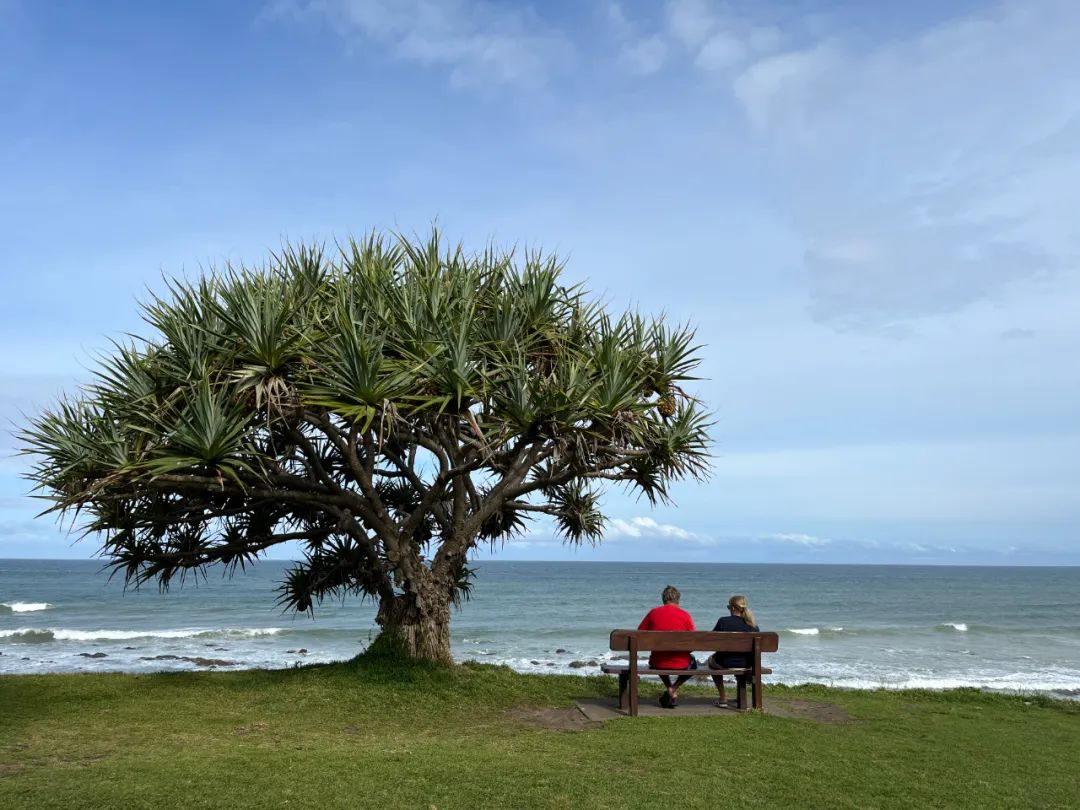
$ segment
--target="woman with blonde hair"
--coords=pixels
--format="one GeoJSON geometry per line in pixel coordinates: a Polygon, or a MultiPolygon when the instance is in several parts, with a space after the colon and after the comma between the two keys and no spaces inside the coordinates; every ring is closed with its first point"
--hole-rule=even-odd
{"type": "MultiPolygon", "coordinates": [[[[737,593],[729,599],[727,604],[729,615],[720,617],[713,628],[714,632],[758,632],[759,628],[745,596],[737,593]]],[[[714,653],[708,660],[709,669],[719,669],[736,668],[750,666],[744,653],[714,653]]],[[[723,675],[713,674],[713,679],[719,693],[715,706],[726,709],[727,705],[723,675]]]]}

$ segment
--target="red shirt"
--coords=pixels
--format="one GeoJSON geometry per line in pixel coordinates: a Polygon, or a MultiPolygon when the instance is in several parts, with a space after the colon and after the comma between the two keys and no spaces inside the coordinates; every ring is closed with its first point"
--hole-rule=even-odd
{"type": "MultiPolygon", "coordinates": [[[[644,618],[639,625],[638,630],[677,631],[695,631],[693,620],[689,613],[675,604],[666,604],[652,609],[644,618]]],[[[651,668],[664,669],[686,669],[690,663],[690,652],[681,652],[655,651],[650,655],[649,664],[651,668]]]]}

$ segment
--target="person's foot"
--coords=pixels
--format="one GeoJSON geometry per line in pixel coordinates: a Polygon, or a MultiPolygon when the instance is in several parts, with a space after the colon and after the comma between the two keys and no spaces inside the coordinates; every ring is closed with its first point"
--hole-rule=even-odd
{"type": "Polygon", "coordinates": [[[674,708],[678,706],[678,700],[675,696],[670,699],[670,704],[669,708],[674,708]]]}
{"type": "Polygon", "coordinates": [[[726,700],[717,699],[713,705],[718,708],[722,708],[724,709],[728,708],[728,704],[726,700]]]}
{"type": "Polygon", "coordinates": [[[673,701],[671,696],[669,692],[665,690],[665,691],[661,693],[659,700],[659,705],[664,708],[668,709],[673,708],[673,701]]]}

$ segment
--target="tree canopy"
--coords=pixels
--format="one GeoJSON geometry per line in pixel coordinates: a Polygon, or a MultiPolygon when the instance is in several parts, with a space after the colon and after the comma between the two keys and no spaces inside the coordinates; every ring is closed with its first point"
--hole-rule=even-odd
{"type": "Polygon", "coordinates": [[[290,245],[256,268],[227,266],[192,280],[173,280],[142,307],[149,334],[116,342],[81,391],[42,413],[21,433],[25,451],[35,458],[30,476],[50,507],[100,539],[102,556],[128,583],[169,582],[214,563],[242,569],[274,545],[297,540],[304,552],[279,588],[285,607],[309,612],[326,596],[362,595],[378,601],[378,622],[415,657],[449,661],[449,608],[470,588],[469,552],[480,543],[498,544],[520,534],[533,518],[546,517],[569,543],[596,542],[604,535],[601,495],[607,485],[622,485],[654,502],[667,500],[671,482],[708,473],[708,414],[684,386],[701,360],[692,329],[631,313],[612,315],[581,287],[564,283],[559,259],[535,251],[466,250],[430,239],[373,235],[336,246],[290,245]]]}

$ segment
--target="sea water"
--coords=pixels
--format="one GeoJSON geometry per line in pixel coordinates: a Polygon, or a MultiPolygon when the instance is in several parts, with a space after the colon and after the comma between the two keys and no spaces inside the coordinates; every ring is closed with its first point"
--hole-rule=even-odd
{"type": "MultiPolygon", "coordinates": [[[[818,682],[844,687],[937,688],[960,687],[1041,692],[1068,697],[1080,696],[1080,568],[1043,568],[478,561],[472,597],[452,616],[452,651],[457,660],[473,659],[529,672],[596,674],[600,663],[618,655],[606,649],[611,628],[634,627],[668,584],[677,586],[698,627],[710,630],[732,593],[746,594],[762,628],[780,633],[780,651],[768,657],[774,683],[818,682]]],[[[127,591],[95,561],[0,560],[0,673],[263,668],[348,659],[364,649],[377,634],[374,605],[353,598],[323,601],[313,616],[281,612],[275,589],[289,563],[266,560],[231,578],[214,573],[161,593],[154,587],[127,591]]]]}

